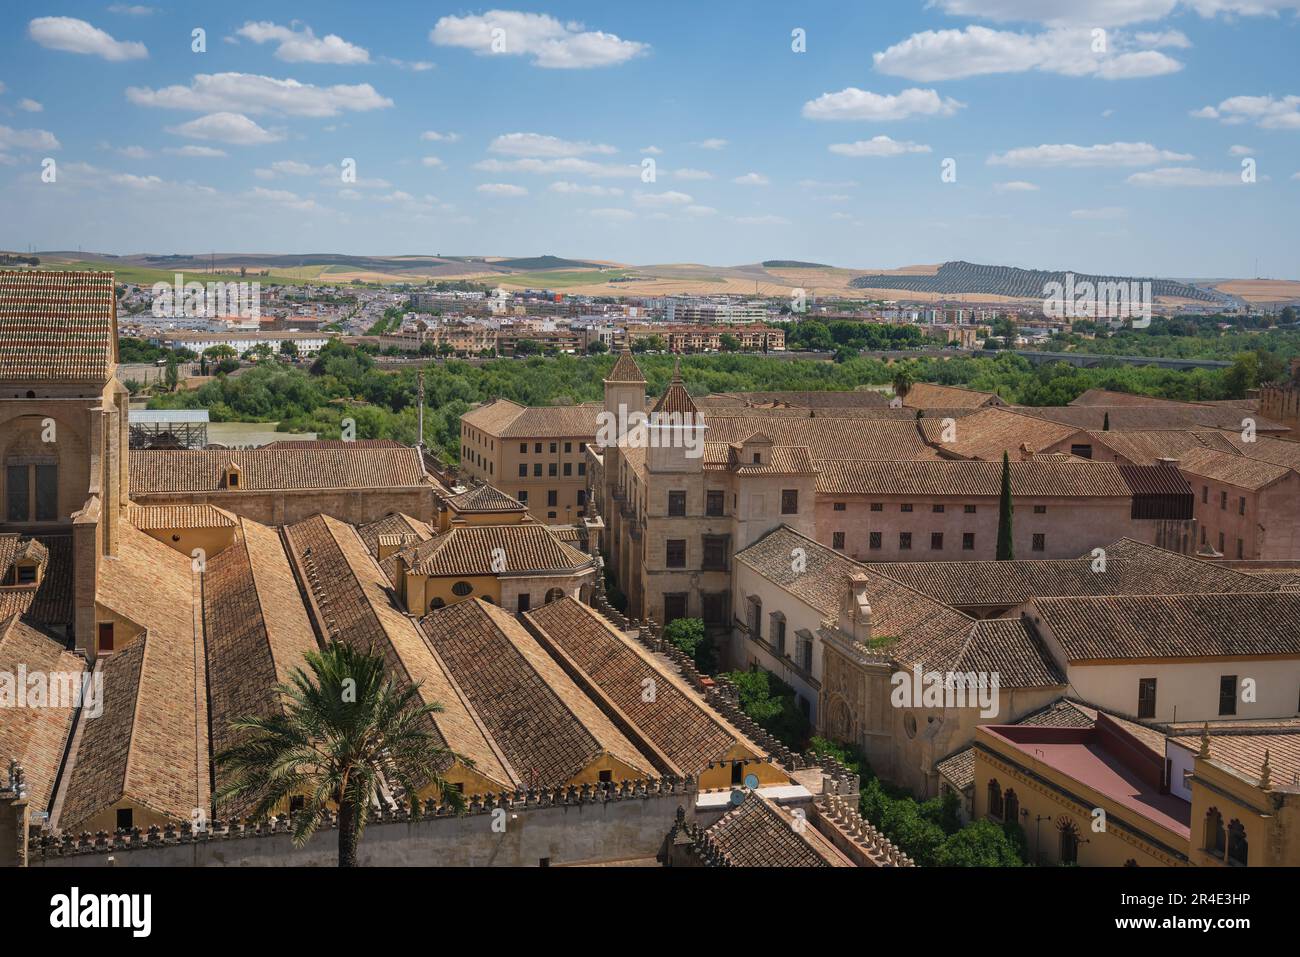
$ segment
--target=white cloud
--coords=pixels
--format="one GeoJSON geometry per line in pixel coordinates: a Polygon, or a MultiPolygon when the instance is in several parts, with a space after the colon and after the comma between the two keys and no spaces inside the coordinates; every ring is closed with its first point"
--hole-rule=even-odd
{"type": "Polygon", "coordinates": [[[278,141],[283,137],[265,129],[243,114],[219,111],[167,129],[171,133],[193,139],[217,141],[233,145],[258,145],[278,141]]]}
{"type": "Polygon", "coordinates": [[[762,174],[755,172],[750,172],[743,175],[735,177],[732,182],[739,185],[754,186],[765,186],[770,185],[770,181],[768,177],[762,174]]]}
{"type": "Polygon", "coordinates": [[[714,151],[718,151],[724,149],[728,144],[728,140],[721,138],[708,138],[696,144],[699,148],[714,151]]]}
{"type": "Polygon", "coordinates": [[[429,34],[430,41],[436,45],[463,48],[482,56],[530,56],[535,66],[556,69],[578,69],[618,65],[649,51],[649,44],[622,39],[613,34],[597,31],[586,31],[582,24],[571,22],[564,23],[550,15],[513,11],[493,10],[481,15],[446,16],[439,19],[429,34]]]}
{"type": "Polygon", "coordinates": [[[733,217],[734,222],[741,225],[789,225],[789,220],[776,215],[766,214],[768,215],[761,215],[737,217],[733,217]]]}
{"type": "Polygon", "coordinates": [[[1251,147],[1244,145],[1234,145],[1229,148],[1228,154],[1232,156],[1248,156],[1253,155],[1254,151],[1251,147]]]}
{"type": "Polygon", "coordinates": [[[343,65],[368,63],[370,60],[368,50],[353,44],[334,34],[318,38],[309,26],[302,24],[299,29],[289,26],[283,26],[267,21],[249,21],[235,31],[236,35],[246,38],[259,45],[268,42],[274,42],[278,44],[275,54],[277,58],[287,62],[300,62],[343,65]]]}
{"type": "Polygon", "coordinates": [[[596,196],[622,196],[624,191],[617,187],[608,187],[597,185],[581,185],[566,181],[558,181],[553,183],[548,187],[550,191],[568,194],[582,194],[596,196]]]}
{"type": "Polygon", "coordinates": [[[1035,192],[1040,189],[1036,184],[1025,181],[1007,181],[994,184],[994,190],[999,193],[1016,192],[1035,192]]]}
{"type": "Polygon", "coordinates": [[[314,166],[297,160],[282,160],[273,162],[268,169],[258,169],[254,170],[255,175],[265,179],[273,178],[277,175],[288,176],[329,176],[335,172],[334,168],[328,165],[314,166]]]}
{"type": "Polygon", "coordinates": [[[941,98],[936,91],[911,88],[897,94],[878,94],[850,87],[835,93],[826,93],[804,104],[802,111],[804,118],[820,120],[854,120],[877,121],[900,120],[916,115],[929,116],[950,116],[965,105],[951,98],[941,98]]]}
{"type": "Polygon", "coordinates": [[[695,181],[706,180],[710,180],[714,178],[712,173],[704,170],[683,167],[671,171],[670,175],[677,179],[695,181]]]}
{"type": "Polygon", "coordinates": [[[163,185],[164,181],[156,175],[139,176],[134,174],[120,173],[110,175],[109,180],[113,183],[131,188],[146,189],[163,185]]]}
{"type": "Polygon", "coordinates": [[[1127,217],[1127,210],[1123,207],[1117,207],[1084,208],[1072,210],[1070,216],[1076,220],[1101,221],[1123,219],[1127,217]]]}
{"type": "Polygon", "coordinates": [[[582,175],[594,178],[640,178],[641,172],[640,164],[621,164],[599,163],[577,157],[563,157],[551,159],[525,157],[511,160],[488,158],[474,164],[475,169],[488,172],[520,172],[550,175],[582,175]]]}
{"type": "Polygon", "coordinates": [[[1133,185],[1151,187],[1219,187],[1244,185],[1240,173],[1234,172],[1209,171],[1188,167],[1173,167],[1133,173],[1125,181],[1133,185]]]}
{"type": "Polygon", "coordinates": [[[1090,26],[1115,26],[1161,19],[1174,10],[1178,0],[935,0],[935,5],[948,14],[1002,21],[1018,21],[1037,22],[1051,25],[1070,24],[1090,26]]]}
{"type": "Polygon", "coordinates": [[[621,222],[635,219],[635,214],[629,210],[618,208],[597,208],[589,211],[589,215],[594,218],[614,222],[621,222]]]}
{"type": "Polygon", "coordinates": [[[858,188],[859,182],[852,180],[826,181],[814,179],[803,179],[798,182],[799,186],[806,189],[837,189],[858,188]]]}
{"type": "Polygon", "coordinates": [[[301,211],[312,211],[320,208],[313,199],[302,197],[290,191],[269,189],[262,187],[255,187],[246,194],[251,198],[260,201],[273,203],[289,208],[301,211]]]}
{"type": "Polygon", "coordinates": [[[664,151],[658,147],[653,145],[650,145],[640,150],[641,154],[652,155],[661,155],[664,151]]]}
{"type": "Polygon", "coordinates": [[[224,151],[216,148],[190,144],[178,148],[172,147],[163,148],[163,152],[175,156],[194,158],[216,158],[225,157],[229,154],[224,151]]]}
{"type": "Polygon", "coordinates": [[[152,154],[146,148],[136,145],[127,146],[115,149],[118,154],[133,159],[148,159],[152,154]]]}
{"type": "Polygon", "coordinates": [[[717,210],[713,207],[702,205],[690,205],[685,207],[684,212],[692,216],[696,216],[700,217],[716,215],[717,210]]]}
{"type": "Polygon", "coordinates": [[[488,148],[490,152],[515,156],[551,158],[558,157],[570,157],[588,154],[612,154],[618,152],[613,146],[582,141],[570,141],[553,136],[535,133],[511,133],[498,136],[491,142],[488,148]]]}
{"type": "Polygon", "coordinates": [[[84,20],[68,17],[39,17],[30,21],[28,28],[29,36],[36,42],[46,48],[75,53],[99,56],[110,61],[122,61],[148,57],[147,47],[142,43],[133,41],[118,41],[109,34],[84,20]]]}
{"type": "Polygon", "coordinates": [[[143,87],[129,87],[126,92],[128,100],[136,105],[201,112],[232,111],[255,115],[268,112],[317,117],[335,116],[344,111],[367,111],[392,106],[394,101],[380,95],[370,84],[340,85],[321,87],[291,79],[280,79],[254,74],[229,72],[217,74],[197,74],[189,86],[175,85],[155,90],[143,87]]]}
{"type": "Polygon", "coordinates": [[[634,196],[634,201],[637,205],[645,207],[684,206],[693,204],[694,200],[690,195],[677,191],[665,191],[660,193],[639,193],[634,196]]]}
{"type": "Polygon", "coordinates": [[[23,98],[16,103],[18,108],[27,112],[37,113],[43,111],[43,105],[37,101],[29,98],[23,98]]]}
{"type": "Polygon", "coordinates": [[[869,140],[858,141],[851,143],[832,144],[828,148],[831,153],[851,157],[893,157],[910,153],[929,153],[932,149],[927,145],[906,141],[897,141],[886,135],[879,135],[869,140]]]}
{"type": "Polygon", "coordinates": [[[511,184],[495,183],[489,183],[487,184],[481,184],[476,187],[477,191],[486,194],[499,196],[518,197],[528,195],[528,190],[523,187],[511,184]]]}
{"type": "Polygon", "coordinates": [[[991,165],[1030,167],[1120,167],[1149,166],[1167,162],[1182,162],[1192,160],[1193,156],[1160,149],[1148,143],[1116,142],[1085,147],[1072,144],[1045,144],[1034,147],[1022,147],[991,156],[988,161],[991,165]]]}
{"type": "Polygon", "coordinates": [[[422,166],[429,168],[441,168],[445,166],[444,161],[439,157],[430,155],[423,157],[420,161],[422,166]]]}
{"type": "Polygon", "coordinates": [[[458,142],[461,138],[461,134],[453,132],[424,131],[420,137],[420,141],[444,142],[453,143],[458,142]]]}
{"type": "Polygon", "coordinates": [[[143,5],[133,5],[120,3],[116,3],[111,5],[107,8],[108,12],[119,15],[132,16],[147,16],[157,11],[155,8],[143,5]]]}
{"type": "Polygon", "coordinates": [[[1096,76],[1106,79],[1124,79],[1160,75],[1179,71],[1183,64],[1151,47],[1168,44],[1169,36],[1149,34],[1147,44],[1119,31],[1108,35],[1103,48],[1098,51],[1091,28],[1057,29],[1035,34],[999,30],[973,25],[961,30],[954,29],[919,32],[873,56],[876,69],[882,73],[927,83],[975,76],[1036,70],[1071,76],[1096,76]]]}
{"type": "Polygon", "coordinates": [[[380,56],[380,61],[387,64],[406,70],[417,73],[429,71],[435,69],[435,64],[429,61],[408,61],[397,58],[386,56],[380,56]]]}
{"type": "Polygon", "coordinates": [[[1292,95],[1275,98],[1270,94],[1262,96],[1235,96],[1222,101],[1217,107],[1207,106],[1192,112],[1195,117],[1221,120],[1224,124],[1237,125],[1252,122],[1261,128],[1288,130],[1300,129],[1300,96],[1292,95]]]}
{"type": "Polygon", "coordinates": [[[38,129],[16,130],[9,127],[0,125],[0,150],[20,150],[24,149],[37,150],[56,150],[60,148],[60,144],[56,137],[50,132],[38,129]]]}

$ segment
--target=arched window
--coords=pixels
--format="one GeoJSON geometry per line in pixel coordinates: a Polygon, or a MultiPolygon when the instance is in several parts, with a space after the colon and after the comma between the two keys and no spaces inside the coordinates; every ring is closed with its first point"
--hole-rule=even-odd
{"type": "Polygon", "coordinates": [[[434,597],[430,603],[430,610],[436,610],[445,607],[445,601],[440,597],[434,597]]]}
{"type": "Polygon", "coordinates": [[[453,594],[459,597],[464,597],[469,595],[473,592],[473,587],[469,582],[463,581],[457,581],[452,587],[453,594]]]}
{"type": "Polygon", "coordinates": [[[1222,816],[1217,808],[1211,807],[1207,812],[1205,825],[1204,848],[1222,859],[1226,850],[1226,833],[1224,828],[1222,816]]]}
{"type": "Polygon", "coordinates": [[[1013,789],[1009,789],[1005,792],[1004,801],[1004,817],[1007,822],[1017,822],[1019,815],[1019,806],[1018,797],[1013,789]]]}
{"type": "Polygon", "coordinates": [[[988,812],[990,816],[1001,819],[1004,813],[1003,798],[1003,793],[996,779],[991,779],[988,784],[988,812]]]}
{"type": "Polygon", "coordinates": [[[1079,841],[1077,829],[1073,822],[1063,818],[1058,824],[1059,836],[1059,844],[1060,864],[1065,865],[1076,865],[1078,861],[1078,851],[1079,841]]]}
{"type": "Polygon", "coordinates": [[[548,603],[562,599],[565,593],[561,588],[556,587],[548,590],[545,596],[545,602],[548,603]]]}
{"type": "Polygon", "coordinates": [[[1248,866],[1248,841],[1244,827],[1239,820],[1233,819],[1229,825],[1227,831],[1227,860],[1229,864],[1240,866],[1248,866]]]}

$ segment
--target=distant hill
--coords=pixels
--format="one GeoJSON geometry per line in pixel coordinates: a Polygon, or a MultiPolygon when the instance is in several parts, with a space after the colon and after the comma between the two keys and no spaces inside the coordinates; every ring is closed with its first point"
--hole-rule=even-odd
{"type": "Polygon", "coordinates": [[[599,269],[604,264],[566,259],[549,255],[535,257],[498,260],[486,264],[493,268],[525,271],[563,269],[599,269]]]}
{"type": "MultiPolygon", "coordinates": [[[[865,289],[892,289],[941,295],[992,295],[1021,299],[1042,298],[1049,282],[1066,283],[1066,271],[1029,270],[1012,267],[982,265],[961,261],[943,263],[933,275],[870,274],[857,276],[850,283],[851,287],[865,289]]],[[[1109,276],[1074,273],[1075,284],[1085,281],[1095,283],[1152,282],[1152,296],[1163,298],[1180,298],[1214,303],[1227,298],[1207,289],[1175,280],[1109,276]]]]}
{"type": "Polygon", "coordinates": [[[805,269],[807,268],[824,269],[835,268],[826,264],[793,260],[768,260],[761,263],[764,268],[805,269]]]}

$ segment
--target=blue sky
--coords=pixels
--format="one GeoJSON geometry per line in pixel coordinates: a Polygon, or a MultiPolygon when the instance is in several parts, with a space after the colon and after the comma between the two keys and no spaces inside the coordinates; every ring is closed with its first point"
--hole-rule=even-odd
{"type": "Polygon", "coordinates": [[[870,3],[551,3],[474,8],[423,2],[230,2],[193,9],[175,2],[111,2],[9,3],[0,59],[0,247],[120,252],[218,251],[556,255],[637,263],[698,262],[724,266],[785,257],[867,269],[959,259],[1034,267],[1198,277],[1256,275],[1299,279],[1300,108],[1298,0],[875,0],[870,3]],[[206,31],[206,52],[192,51],[193,29],[206,31]],[[46,159],[54,160],[55,182],[41,181],[46,159]],[[347,159],[355,160],[356,182],[342,181],[347,159]],[[1243,160],[1253,160],[1254,182],[1242,182],[1243,160]]]}

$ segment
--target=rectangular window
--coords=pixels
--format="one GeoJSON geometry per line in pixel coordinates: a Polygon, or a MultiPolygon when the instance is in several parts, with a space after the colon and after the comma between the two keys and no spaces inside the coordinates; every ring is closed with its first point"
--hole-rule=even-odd
{"type": "Polygon", "coordinates": [[[686,491],[668,491],[668,515],[672,517],[684,517],[686,514],[686,491]]]}
{"type": "Polygon", "coordinates": [[[798,514],[798,490],[782,490],[781,495],[781,514],[786,515],[798,514]]]}
{"type": "Polygon", "coordinates": [[[977,510],[977,506],[973,504],[968,504],[964,506],[964,514],[975,514],[977,510]]]}
{"type": "Polygon", "coordinates": [[[133,808],[118,808],[116,811],[115,821],[117,830],[121,831],[125,830],[128,831],[133,830],[133,808]]]}
{"type": "Polygon", "coordinates": [[[550,445],[549,450],[551,454],[555,454],[558,448],[556,442],[551,442],[550,445]]]}
{"type": "Polygon", "coordinates": [[[1154,718],[1156,713],[1156,694],[1157,678],[1144,678],[1139,680],[1138,699],[1138,711],[1137,715],[1139,719],[1154,718]]]}
{"type": "Polygon", "coordinates": [[[786,644],[786,621],[783,615],[779,613],[773,613],[771,617],[771,642],[774,648],[779,655],[784,655],[786,644]]]}
{"type": "Polygon", "coordinates": [[[1091,459],[1093,455],[1093,448],[1091,444],[1072,444],[1071,449],[1071,454],[1084,459],[1091,459]]]}
{"type": "Polygon", "coordinates": [[[706,515],[711,516],[721,516],[724,514],[725,502],[725,492],[718,490],[711,490],[706,493],[706,515]]]}
{"type": "Polygon", "coordinates": [[[943,533],[937,532],[933,532],[931,535],[931,550],[943,550],[943,533]]]}
{"type": "Polygon", "coordinates": [[[528,492],[525,490],[520,490],[518,493],[518,501],[522,504],[528,504],[528,492]]]}
{"type": "Polygon", "coordinates": [[[833,505],[833,510],[837,512],[841,512],[846,511],[846,503],[842,502],[834,502],[833,505]]]}
{"type": "Polygon", "coordinates": [[[577,503],[579,507],[585,506],[586,502],[586,490],[580,488],[577,492],[577,503]]]}
{"type": "Polygon", "coordinates": [[[677,619],[687,617],[688,609],[688,595],[680,593],[664,594],[664,624],[666,625],[677,619]]]}
{"type": "Polygon", "coordinates": [[[909,532],[899,532],[899,550],[910,550],[912,545],[912,534],[909,532]]]}
{"type": "Polygon", "coordinates": [[[528,446],[527,443],[520,443],[519,450],[521,454],[527,454],[528,450],[528,446]]]}
{"type": "Polygon", "coordinates": [[[962,545],[962,549],[967,551],[975,549],[975,533],[963,533],[962,545]]]}
{"type": "Polygon", "coordinates": [[[578,476],[585,476],[587,467],[585,462],[578,462],[578,476]]]}
{"type": "Polygon", "coordinates": [[[557,477],[558,473],[558,468],[557,463],[551,462],[553,463],[548,463],[548,477],[557,477]]]}
{"type": "Polygon", "coordinates": [[[109,652],[114,650],[114,624],[111,622],[101,622],[98,626],[98,650],[101,652],[109,652]]]}
{"type": "Polygon", "coordinates": [[[1219,706],[1218,715],[1223,716],[1231,716],[1237,714],[1237,697],[1238,675],[1227,675],[1220,678],[1219,699],[1219,706]]]}
{"type": "Polygon", "coordinates": [[[945,505],[941,504],[937,504],[932,506],[932,513],[945,513],[945,505]]]}
{"type": "Polygon", "coordinates": [[[812,642],[810,634],[805,631],[801,630],[795,634],[797,639],[796,662],[800,668],[806,672],[812,672],[812,642]]]}
{"type": "Polygon", "coordinates": [[[526,612],[530,610],[530,593],[520,593],[517,598],[517,611],[520,613],[526,612]]]}
{"type": "Polygon", "coordinates": [[[24,522],[28,520],[29,514],[29,470],[27,465],[9,465],[6,470],[6,510],[7,520],[13,522],[24,522]]]}
{"type": "Polygon", "coordinates": [[[1036,552],[1041,552],[1045,551],[1045,533],[1034,533],[1032,539],[1032,550],[1036,552]]]}
{"type": "Polygon", "coordinates": [[[913,505],[909,503],[900,505],[900,511],[904,513],[913,513],[913,505]]]}
{"type": "Polygon", "coordinates": [[[845,533],[842,531],[833,532],[833,549],[843,551],[845,546],[845,533]]]}
{"type": "Polygon", "coordinates": [[[572,442],[564,442],[564,451],[567,455],[572,452],[572,442]]]}
{"type": "Polygon", "coordinates": [[[1244,557],[1244,544],[1242,539],[1236,539],[1236,556],[1238,560],[1242,560],[1244,557]]]}
{"type": "Polygon", "coordinates": [[[558,490],[548,490],[547,495],[547,507],[556,507],[558,503],[558,490]]]}
{"type": "Polygon", "coordinates": [[[1221,531],[1218,534],[1218,550],[1221,554],[1224,553],[1225,541],[1225,533],[1221,531]]]}
{"type": "Polygon", "coordinates": [[[686,540],[682,539],[666,540],[666,557],[665,562],[667,567],[672,568],[684,568],[686,565],[686,540]]]}
{"type": "Polygon", "coordinates": [[[1208,504],[1208,495],[1209,491],[1208,486],[1203,486],[1202,491],[1202,504],[1208,504]]]}
{"type": "Polygon", "coordinates": [[[1227,500],[1227,491],[1221,491],[1220,496],[1220,506],[1221,510],[1226,510],[1227,500]]]}
{"type": "Polygon", "coordinates": [[[533,477],[541,477],[542,473],[542,467],[541,463],[535,463],[533,467],[533,477]]]}
{"type": "Polygon", "coordinates": [[[563,475],[566,477],[570,477],[572,474],[572,463],[567,462],[563,464],[563,475]]]}
{"type": "Polygon", "coordinates": [[[1033,505],[1033,514],[1046,514],[1048,508],[1044,505],[1033,505]]]}
{"type": "Polygon", "coordinates": [[[870,503],[870,511],[875,512],[883,512],[883,503],[870,503]]]}
{"type": "Polygon", "coordinates": [[[869,548],[873,550],[878,550],[882,548],[882,532],[878,531],[873,531],[869,533],[869,548]]]}
{"type": "Polygon", "coordinates": [[[1246,512],[1246,501],[1243,495],[1242,497],[1239,497],[1239,515],[1245,516],[1246,512]]]}
{"type": "Polygon", "coordinates": [[[519,466],[519,477],[527,477],[528,470],[527,464],[522,464],[522,462],[519,466]]]}
{"type": "Polygon", "coordinates": [[[728,550],[729,540],[728,536],[703,536],[702,541],[702,566],[703,570],[726,571],[728,566],[728,550]]]}
{"type": "Polygon", "coordinates": [[[536,455],[542,453],[542,443],[536,442],[534,447],[536,455]]]}

